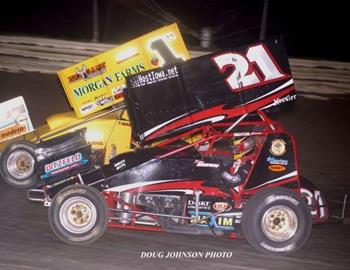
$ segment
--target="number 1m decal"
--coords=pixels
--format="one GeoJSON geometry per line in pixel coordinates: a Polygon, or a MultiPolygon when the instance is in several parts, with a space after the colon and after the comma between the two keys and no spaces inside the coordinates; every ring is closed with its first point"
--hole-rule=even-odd
{"type": "Polygon", "coordinates": [[[232,69],[232,72],[226,77],[225,81],[234,92],[241,91],[252,87],[269,83],[273,81],[282,79],[289,76],[282,72],[268,50],[264,45],[260,44],[249,48],[244,56],[236,52],[227,52],[213,57],[212,59],[218,68],[223,75],[228,69],[232,69]]]}
{"type": "MultiPolygon", "coordinates": [[[[159,59],[156,60],[160,61],[158,66],[163,66],[168,64],[172,64],[185,61],[183,55],[177,55],[173,48],[170,47],[167,41],[172,41],[176,40],[176,35],[175,37],[174,33],[170,32],[163,36],[155,39],[149,42],[149,50],[155,52],[158,56],[159,59]]],[[[157,64],[159,63],[155,63],[153,64],[157,64]]]]}

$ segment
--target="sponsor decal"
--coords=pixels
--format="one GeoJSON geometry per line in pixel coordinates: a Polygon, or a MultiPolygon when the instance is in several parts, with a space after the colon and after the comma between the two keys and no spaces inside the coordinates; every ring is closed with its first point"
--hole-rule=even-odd
{"type": "Polygon", "coordinates": [[[287,95],[286,97],[274,99],[273,105],[279,105],[283,103],[288,102],[295,100],[296,100],[296,95],[287,95]]]}
{"type": "Polygon", "coordinates": [[[219,216],[217,219],[217,225],[220,226],[231,226],[229,227],[233,226],[234,222],[234,218],[232,217],[219,216]]]}
{"type": "Polygon", "coordinates": [[[17,125],[1,130],[0,133],[0,141],[6,140],[8,139],[27,132],[27,127],[24,125],[17,125]]]}
{"type": "Polygon", "coordinates": [[[259,132],[235,132],[233,133],[235,137],[244,137],[257,135],[261,135],[263,133],[259,132]]]}
{"type": "Polygon", "coordinates": [[[112,95],[113,95],[115,100],[116,100],[122,97],[123,95],[123,91],[126,87],[126,85],[120,85],[122,86],[118,86],[118,87],[113,89],[112,91],[112,95]]]}
{"type": "Polygon", "coordinates": [[[176,66],[171,67],[166,70],[152,71],[151,71],[145,74],[146,75],[140,74],[133,78],[131,82],[131,88],[135,88],[159,82],[179,76],[179,74],[176,66]]]}
{"type": "Polygon", "coordinates": [[[237,183],[241,182],[242,179],[240,175],[238,174],[231,174],[228,172],[224,171],[221,175],[223,178],[233,184],[237,184],[237,183]]]}
{"type": "Polygon", "coordinates": [[[106,72],[106,62],[101,62],[96,65],[88,67],[84,64],[79,70],[78,66],[75,70],[75,74],[68,76],[68,81],[70,84],[78,81],[82,79],[85,80],[87,80],[102,74],[105,72],[106,72]]]}
{"type": "Polygon", "coordinates": [[[91,102],[89,102],[85,104],[80,107],[80,111],[82,114],[83,115],[84,115],[94,110],[96,107],[95,103],[91,102]]]}
{"type": "Polygon", "coordinates": [[[43,178],[47,178],[72,169],[80,166],[85,164],[89,161],[85,159],[83,159],[83,155],[79,152],[74,154],[55,161],[45,165],[45,174],[41,177],[43,178]]]}
{"type": "Polygon", "coordinates": [[[199,220],[202,220],[199,223],[199,224],[203,224],[205,225],[207,224],[207,220],[206,217],[211,214],[209,213],[207,214],[202,214],[198,215],[198,220],[197,219],[196,221],[196,216],[197,215],[193,214],[189,217],[191,217],[190,223],[198,223],[198,221],[199,220]]]}
{"type": "Polygon", "coordinates": [[[89,143],[93,144],[91,145],[99,146],[103,146],[104,144],[104,142],[102,141],[90,141],[89,143]]]}
{"type": "Polygon", "coordinates": [[[124,159],[114,164],[114,168],[115,166],[116,171],[120,170],[125,167],[126,167],[126,160],[124,159]]]}
{"type": "Polygon", "coordinates": [[[225,229],[233,230],[234,228],[234,224],[238,224],[242,221],[241,220],[242,213],[231,213],[214,216],[213,217],[211,212],[200,212],[198,215],[198,220],[196,220],[196,216],[194,211],[190,211],[189,213],[191,218],[190,223],[196,223],[200,225],[208,225],[208,222],[216,227],[225,227],[225,229]],[[210,217],[208,219],[208,216],[212,216],[210,217]]]}
{"type": "Polygon", "coordinates": [[[269,158],[268,156],[266,160],[269,164],[274,165],[280,165],[287,166],[288,164],[288,160],[284,159],[277,159],[274,157],[269,156],[269,158]]]}
{"type": "Polygon", "coordinates": [[[120,125],[124,126],[131,127],[130,122],[128,121],[118,121],[117,123],[120,125]]]}
{"type": "Polygon", "coordinates": [[[0,103],[0,142],[8,140],[24,134],[33,131],[33,126],[24,100],[22,96],[20,96],[0,103]]]}
{"type": "Polygon", "coordinates": [[[281,156],[285,154],[286,152],[286,142],[282,139],[276,139],[271,142],[271,144],[270,153],[274,155],[275,156],[281,156]]]}
{"type": "Polygon", "coordinates": [[[229,208],[229,204],[226,202],[215,202],[213,206],[213,209],[218,212],[224,211],[225,210],[229,208]]]}
{"type": "Polygon", "coordinates": [[[104,106],[108,104],[113,102],[114,101],[114,97],[112,96],[101,96],[103,97],[99,97],[95,98],[96,102],[96,105],[99,106],[104,106]]]}
{"type": "Polygon", "coordinates": [[[281,172],[287,169],[286,168],[286,167],[282,165],[274,164],[273,164],[269,166],[268,169],[273,172],[281,172]]]}
{"type": "Polygon", "coordinates": [[[213,168],[217,168],[221,165],[220,164],[212,163],[207,163],[203,161],[197,160],[195,160],[196,167],[200,167],[213,168]]]}
{"type": "Polygon", "coordinates": [[[145,66],[141,63],[127,68],[121,71],[118,71],[113,74],[81,86],[74,89],[73,91],[73,95],[75,99],[78,99],[84,96],[95,92],[106,87],[110,86],[110,85],[120,81],[125,80],[126,77],[132,75],[139,73],[145,70],[145,66]]]}
{"type": "MultiPolygon", "coordinates": [[[[199,201],[199,210],[210,210],[211,208],[212,202],[210,201],[199,201]]],[[[188,205],[188,209],[195,209],[195,200],[189,199],[187,205],[188,205]]]]}
{"type": "Polygon", "coordinates": [[[97,90],[102,89],[107,86],[108,86],[113,83],[113,79],[111,75],[106,77],[105,77],[94,82],[88,83],[90,84],[83,85],[73,90],[73,95],[75,99],[77,99],[94,92],[99,91],[97,90]]]}
{"type": "Polygon", "coordinates": [[[232,227],[230,228],[231,230],[234,226],[234,224],[240,224],[241,222],[242,213],[238,213],[238,212],[236,213],[229,213],[221,215],[218,215],[216,219],[217,226],[228,227],[232,227]]]}

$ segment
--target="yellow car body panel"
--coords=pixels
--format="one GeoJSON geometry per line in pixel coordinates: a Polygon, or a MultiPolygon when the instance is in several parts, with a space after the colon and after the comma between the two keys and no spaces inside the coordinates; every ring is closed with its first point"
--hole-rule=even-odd
{"type": "MultiPolygon", "coordinates": [[[[106,111],[97,113],[82,119],[77,118],[74,112],[67,112],[55,114],[47,118],[47,124],[42,125],[32,132],[16,138],[16,140],[26,140],[37,143],[58,137],[75,131],[79,129],[86,128],[86,141],[91,144],[92,150],[99,151],[104,151],[105,155],[102,163],[107,164],[112,157],[116,155],[127,151],[131,151],[131,128],[127,113],[126,111],[111,111],[110,114],[108,110],[106,111]]],[[[0,147],[1,151],[10,143],[12,143],[15,139],[1,144],[0,147]]]]}

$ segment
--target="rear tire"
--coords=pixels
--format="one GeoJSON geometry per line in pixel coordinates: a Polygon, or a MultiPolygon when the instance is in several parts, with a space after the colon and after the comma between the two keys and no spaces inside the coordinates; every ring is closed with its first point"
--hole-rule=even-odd
{"type": "Polygon", "coordinates": [[[106,229],[109,221],[108,214],[108,209],[106,201],[102,194],[95,189],[91,187],[83,185],[76,185],[72,186],[69,186],[63,189],[55,196],[49,209],[49,221],[51,228],[58,238],[67,244],[78,245],[82,245],[92,243],[102,236],[106,229]]]}
{"type": "Polygon", "coordinates": [[[35,150],[38,147],[34,143],[27,141],[17,141],[7,146],[1,156],[0,161],[1,168],[0,173],[3,179],[9,184],[15,187],[20,188],[31,188],[37,185],[39,181],[38,175],[36,173],[36,168],[37,160],[35,150]]]}
{"type": "Polygon", "coordinates": [[[312,226],[312,221],[309,209],[303,200],[296,195],[293,191],[283,188],[268,188],[257,193],[250,198],[243,209],[242,224],[242,230],[246,239],[251,246],[262,253],[281,255],[285,255],[293,253],[302,247],[309,237],[312,226]]]}

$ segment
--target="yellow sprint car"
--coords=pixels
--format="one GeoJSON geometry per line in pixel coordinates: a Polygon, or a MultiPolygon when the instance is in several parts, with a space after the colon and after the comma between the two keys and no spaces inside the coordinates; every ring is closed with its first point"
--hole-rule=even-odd
{"type": "Polygon", "coordinates": [[[2,152],[0,159],[0,173],[3,179],[10,185],[21,188],[28,188],[56,182],[90,169],[108,163],[111,158],[118,154],[132,150],[131,143],[131,129],[127,114],[123,106],[121,106],[90,115],[83,119],[77,119],[75,112],[66,112],[53,115],[47,118],[47,123],[41,126],[34,131],[9,142],[4,143],[0,145],[0,152],[2,152]]]}
{"type": "MultiPolygon", "coordinates": [[[[61,70],[58,74],[70,104],[74,111],[53,115],[47,119],[47,124],[40,127],[35,131],[22,136],[22,140],[14,141],[0,145],[1,158],[0,163],[0,172],[3,179],[14,187],[29,188],[64,181],[81,172],[106,163],[115,155],[131,150],[131,129],[124,105],[117,105],[122,103],[122,92],[126,85],[125,78],[130,75],[189,59],[189,55],[176,23],[160,28],[112,49],[61,70]],[[106,110],[114,104],[115,108],[106,110]]],[[[1,109],[0,111],[0,143],[3,135],[7,139],[21,132],[27,132],[28,128],[11,117],[5,118],[1,126],[1,109]],[[21,128],[8,127],[9,123],[21,128]]],[[[16,105],[13,110],[15,112],[24,106],[16,105]]],[[[2,104],[6,108],[14,102],[2,104]]]]}

